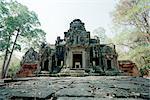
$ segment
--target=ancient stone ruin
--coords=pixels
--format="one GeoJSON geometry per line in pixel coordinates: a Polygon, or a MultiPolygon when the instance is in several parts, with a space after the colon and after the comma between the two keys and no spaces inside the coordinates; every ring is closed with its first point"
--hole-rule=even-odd
{"type": "MultiPolygon", "coordinates": [[[[32,69],[33,70],[29,72],[33,74],[34,75],[38,75],[43,71],[45,71],[52,74],[67,75],[71,75],[75,74],[86,75],[94,74],[99,75],[115,75],[119,73],[117,59],[118,56],[115,49],[115,45],[111,44],[101,44],[99,38],[91,38],[90,36],[90,32],[86,30],[83,22],[79,19],[75,19],[70,23],[70,27],[68,31],[64,33],[64,38],[62,39],[58,36],[55,45],[51,45],[44,43],[41,45],[40,50],[38,53],[32,49],[32,48],[27,51],[22,60],[21,64],[22,68],[20,72],[16,75],[21,76],[23,76],[22,73],[26,73],[24,71],[25,69],[27,73],[28,71],[32,69]],[[23,67],[26,66],[25,68],[23,67]]],[[[32,75],[25,74],[27,75],[24,74],[24,76],[30,76],[32,75]]]]}
{"type": "Polygon", "coordinates": [[[119,67],[119,69],[123,71],[124,73],[125,74],[129,76],[140,76],[141,75],[136,65],[136,64],[129,60],[120,60],[118,61],[119,67]]]}
{"type": "Polygon", "coordinates": [[[115,76],[121,74],[120,69],[126,72],[125,74],[130,74],[135,76],[139,73],[135,66],[135,63],[125,60],[118,61],[117,59],[118,55],[115,49],[115,45],[111,44],[102,44],[98,38],[91,38],[90,33],[85,29],[84,24],[79,19],[75,19],[70,23],[70,27],[68,31],[64,33],[64,38],[57,37],[56,44],[52,45],[46,43],[42,43],[38,52],[31,48],[24,55],[20,64],[21,68],[17,74],[17,78],[0,80],[0,100],[82,100],[106,100],[111,99],[116,100],[149,100],[150,98],[149,89],[150,85],[149,84],[149,80],[141,77],[121,76],[115,76]],[[88,76],[86,77],[32,77],[30,76],[88,76]],[[98,76],[96,75],[116,75],[114,76],[98,76]],[[18,78],[19,77],[29,77],[27,78],[18,78]]]}
{"type": "Polygon", "coordinates": [[[21,77],[32,76],[33,76],[33,73],[37,70],[38,70],[39,67],[40,69],[39,64],[39,55],[36,51],[35,52],[33,48],[30,48],[25,54],[23,57],[21,63],[20,61],[21,68],[19,72],[18,71],[17,76],[21,77]]]}

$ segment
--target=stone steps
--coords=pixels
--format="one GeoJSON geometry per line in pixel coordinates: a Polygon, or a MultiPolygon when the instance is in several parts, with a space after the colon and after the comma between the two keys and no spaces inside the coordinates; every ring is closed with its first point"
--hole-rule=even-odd
{"type": "Polygon", "coordinates": [[[87,76],[89,74],[85,72],[85,70],[71,69],[64,69],[58,74],[61,76],[79,76],[77,77],[82,76],[87,76]]]}
{"type": "Polygon", "coordinates": [[[50,76],[50,75],[49,71],[42,71],[37,75],[40,77],[46,77],[50,76]]]}

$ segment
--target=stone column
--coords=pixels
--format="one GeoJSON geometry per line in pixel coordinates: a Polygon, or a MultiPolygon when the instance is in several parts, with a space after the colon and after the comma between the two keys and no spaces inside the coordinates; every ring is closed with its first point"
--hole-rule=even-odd
{"type": "Polygon", "coordinates": [[[52,71],[52,56],[50,54],[49,60],[49,64],[48,68],[51,73],[52,71]]]}
{"type": "Polygon", "coordinates": [[[61,61],[61,68],[63,65],[63,61],[61,61]]]}
{"type": "Polygon", "coordinates": [[[45,60],[44,58],[41,65],[43,65],[41,67],[43,71],[44,68],[44,64],[45,60]]]}
{"type": "Polygon", "coordinates": [[[86,69],[85,68],[86,64],[86,59],[85,61],[86,56],[85,55],[85,51],[83,51],[82,54],[82,68],[86,69]]]}
{"type": "Polygon", "coordinates": [[[66,62],[64,63],[66,63],[66,67],[70,67],[70,51],[68,51],[67,54],[66,58],[66,62]]]}
{"type": "Polygon", "coordinates": [[[107,69],[107,58],[106,58],[104,53],[103,61],[104,71],[108,70],[107,69]]]}
{"type": "Polygon", "coordinates": [[[66,59],[66,67],[72,68],[72,51],[70,51],[72,50],[68,51],[66,59]]]}
{"type": "Polygon", "coordinates": [[[98,53],[99,63],[100,68],[102,65],[102,54],[100,46],[99,47],[98,53]]]}
{"type": "Polygon", "coordinates": [[[91,65],[96,66],[95,61],[92,61],[93,64],[91,65]]]}
{"type": "Polygon", "coordinates": [[[86,52],[86,68],[89,68],[90,66],[90,49],[88,48],[86,52]]]}
{"type": "Polygon", "coordinates": [[[73,68],[73,54],[74,53],[70,52],[69,61],[69,67],[72,68],[73,68]]]}

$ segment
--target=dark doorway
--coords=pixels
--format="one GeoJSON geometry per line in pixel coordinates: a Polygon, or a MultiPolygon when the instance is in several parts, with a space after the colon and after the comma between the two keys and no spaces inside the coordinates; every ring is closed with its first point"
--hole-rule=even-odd
{"type": "Polygon", "coordinates": [[[44,71],[48,71],[49,61],[50,60],[46,60],[44,63],[44,66],[42,70],[44,71]]]}
{"type": "Polygon", "coordinates": [[[93,58],[93,61],[95,61],[95,65],[98,66],[99,64],[99,58],[93,58]]]}
{"type": "Polygon", "coordinates": [[[107,60],[107,69],[111,69],[111,60],[107,60]]]}
{"type": "Polygon", "coordinates": [[[63,59],[58,59],[57,64],[57,66],[61,66],[61,61],[63,61],[63,59]]]}
{"type": "Polygon", "coordinates": [[[82,54],[73,54],[73,68],[79,68],[79,65],[74,66],[76,65],[74,64],[78,62],[79,63],[80,63],[82,69],[82,54]]]}

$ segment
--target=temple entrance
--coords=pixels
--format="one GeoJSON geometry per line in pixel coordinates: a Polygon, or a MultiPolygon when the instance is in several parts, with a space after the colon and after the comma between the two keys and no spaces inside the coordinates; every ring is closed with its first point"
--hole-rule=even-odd
{"type": "Polygon", "coordinates": [[[78,69],[78,68],[82,68],[82,54],[73,54],[73,68],[78,69]]]}
{"type": "Polygon", "coordinates": [[[44,71],[48,71],[49,61],[50,60],[46,60],[44,63],[44,65],[42,69],[44,71]]]}
{"type": "Polygon", "coordinates": [[[94,66],[98,66],[99,64],[99,58],[95,58],[91,59],[93,60],[92,64],[93,62],[96,63],[92,65],[94,66]]]}
{"type": "Polygon", "coordinates": [[[111,69],[111,60],[107,60],[107,68],[108,70],[111,69]]]}

